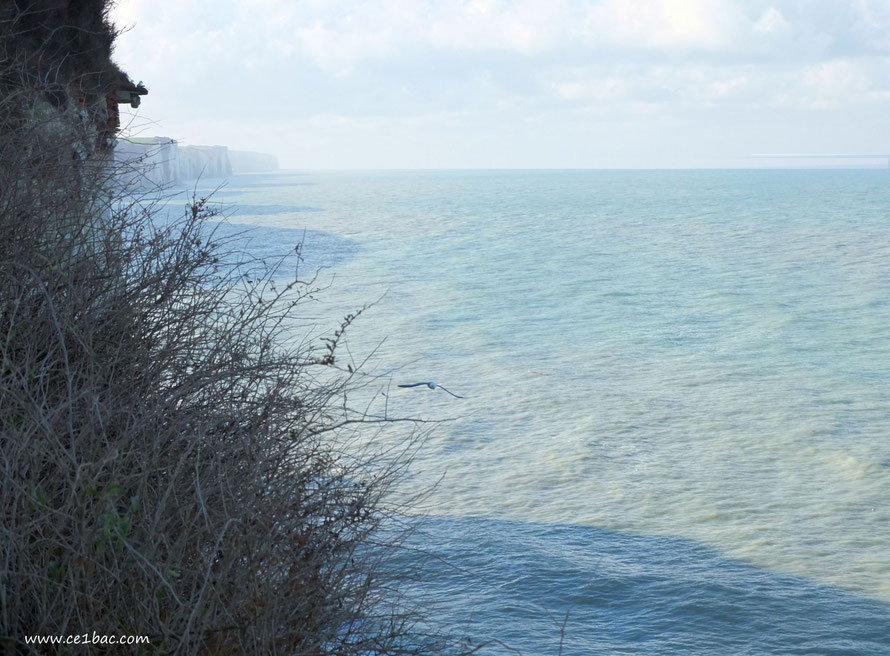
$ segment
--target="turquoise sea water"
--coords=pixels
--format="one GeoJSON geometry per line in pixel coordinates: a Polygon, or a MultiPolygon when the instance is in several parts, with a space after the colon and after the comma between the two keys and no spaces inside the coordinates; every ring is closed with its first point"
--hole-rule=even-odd
{"type": "MultiPolygon", "coordinates": [[[[432,516],[418,539],[450,561],[426,583],[442,599],[441,619],[476,640],[495,636],[528,654],[556,654],[560,624],[569,610],[563,654],[890,654],[890,174],[885,170],[815,171],[602,171],[330,172],[235,176],[216,197],[230,209],[232,223],[252,227],[253,249],[275,253],[303,239],[306,268],[326,267],[320,275],[333,285],[314,307],[321,330],[347,311],[379,298],[350,332],[349,352],[392,383],[432,380],[467,398],[461,400],[428,389],[388,389],[390,414],[455,419],[439,427],[422,450],[407,486],[420,490],[442,478],[426,505],[432,516]]],[[[495,645],[481,653],[508,653],[495,645]]]]}

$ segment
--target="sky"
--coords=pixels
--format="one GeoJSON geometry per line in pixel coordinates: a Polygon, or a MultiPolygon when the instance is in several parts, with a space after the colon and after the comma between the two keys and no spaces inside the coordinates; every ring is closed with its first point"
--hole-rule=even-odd
{"type": "Polygon", "coordinates": [[[111,18],[125,31],[118,39],[114,58],[136,81],[143,80],[151,93],[128,119],[132,134],[170,136],[189,144],[215,144],[276,154],[283,168],[700,168],[788,165],[789,160],[751,159],[754,153],[890,153],[890,0],[119,0],[111,18]]]}

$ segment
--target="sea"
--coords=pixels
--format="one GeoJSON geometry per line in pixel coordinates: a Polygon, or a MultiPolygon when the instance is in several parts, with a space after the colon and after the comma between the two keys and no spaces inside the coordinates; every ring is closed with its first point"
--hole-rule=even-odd
{"type": "Polygon", "coordinates": [[[315,280],[319,291],[306,306],[306,335],[329,334],[346,314],[364,307],[341,345],[339,364],[361,370],[368,402],[389,418],[412,417],[432,422],[400,492],[421,494],[422,520],[412,541],[431,564],[419,585],[436,599],[435,619],[482,654],[575,655],[890,654],[890,171],[873,169],[801,170],[284,171],[200,182],[198,193],[216,188],[213,201],[262,257],[299,248],[299,256],[284,260],[285,272],[315,280]],[[397,386],[433,380],[440,388],[397,386]]]}

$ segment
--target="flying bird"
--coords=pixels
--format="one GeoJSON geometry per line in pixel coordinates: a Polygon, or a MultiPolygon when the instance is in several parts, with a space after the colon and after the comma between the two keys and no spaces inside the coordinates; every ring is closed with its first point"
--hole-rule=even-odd
{"type": "Polygon", "coordinates": [[[422,382],[407,384],[399,384],[398,387],[407,388],[416,387],[425,385],[430,389],[441,389],[456,398],[465,398],[451,392],[445,388],[435,383],[430,381],[431,382],[422,382]]]}

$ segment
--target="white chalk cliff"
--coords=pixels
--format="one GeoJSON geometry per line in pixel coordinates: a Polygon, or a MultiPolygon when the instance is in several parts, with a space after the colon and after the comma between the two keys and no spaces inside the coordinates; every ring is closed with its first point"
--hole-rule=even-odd
{"type": "Polygon", "coordinates": [[[242,151],[230,151],[226,146],[183,146],[173,139],[164,137],[118,139],[115,148],[115,160],[122,170],[122,176],[127,184],[141,188],[146,188],[179,184],[198,179],[227,177],[235,173],[262,172],[277,170],[278,166],[277,159],[272,155],[242,151]]]}

